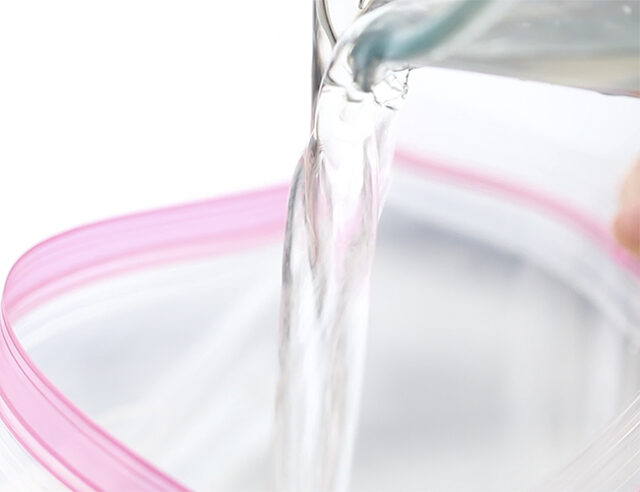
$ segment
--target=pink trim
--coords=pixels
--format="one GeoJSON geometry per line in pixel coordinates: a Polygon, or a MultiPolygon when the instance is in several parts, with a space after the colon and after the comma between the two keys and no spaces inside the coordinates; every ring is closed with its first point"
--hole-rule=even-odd
{"type": "Polygon", "coordinates": [[[604,250],[616,263],[636,276],[640,278],[640,262],[618,244],[610,231],[597,220],[567,202],[559,200],[551,196],[513,182],[502,180],[488,175],[484,175],[463,167],[446,165],[417,156],[409,152],[401,150],[395,154],[396,164],[407,169],[412,169],[428,175],[456,183],[457,185],[468,186],[500,194],[510,199],[532,206],[557,218],[588,236],[604,250]]]}
{"type": "Polygon", "coordinates": [[[96,425],[59,392],[37,368],[23,349],[12,330],[11,321],[49,299],[78,286],[115,274],[147,266],[201,256],[216,255],[254,246],[280,237],[284,228],[287,192],[286,186],[117,218],[75,229],[52,238],[31,249],[16,264],[6,280],[0,319],[0,418],[32,456],[71,490],[186,491],[186,488],[128,449],[96,425]]]}
{"type": "MultiPolygon", "coordinates": [[[[15,336],[10,323],[37,306],[70,290],[108,276],[140,268],[197,257],[222,254],[250,247],[281,237],[285,222],[287,186],[280,186],[265,190],[131,215],[81,227],[51,238],[29,250],[13,267],[6,282],[0,314],[0,417],[28,452],[71,490],[185,491],[183,486],[128,449],[95,424],[58,391],[34,365],[15,336]]],[[[589,236],[619,264],[640,277],[640,264],[618,247],[608,231],[596,221],[565,203],[523,187],[464,169],[442,165],[404,152],[397,152],[398,165],[465,186],[471,186],[494,192],[549,213],[589,236]]]]}

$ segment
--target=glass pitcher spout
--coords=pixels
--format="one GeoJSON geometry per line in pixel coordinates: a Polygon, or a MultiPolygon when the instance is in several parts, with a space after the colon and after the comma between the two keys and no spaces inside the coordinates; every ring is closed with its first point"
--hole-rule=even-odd
{"type": "Polygon", "coordinates": [[[375,16],[358,35],[351,56],[351,62],[355,77],[364,88],[370,87],[384,70],[434,66],[480,72],[590,89],[606,93],[640,96],[640,2],[635,0],[374,0],[365,15],[375,16]]]}

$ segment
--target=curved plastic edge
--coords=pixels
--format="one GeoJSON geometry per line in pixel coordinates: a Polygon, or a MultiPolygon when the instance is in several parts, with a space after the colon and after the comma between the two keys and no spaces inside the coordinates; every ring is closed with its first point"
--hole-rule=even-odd
{"type": "Polygon", "coordinates": [[[281,187],[122,217],[78,228],[54,237],[34,247],[19,259],[9,274],[4,289],[0,322],[0,417],[23,447],[40,463],[71,490],[159,492],[164,491],[186,491],[185,487],[134,453],[96,425],[57,390],[38,369],[21,346],[11,326],[11,321],[38,305],[64,292],[100,278],[131,270],[193,257],[214,255],[253,246],[280,236],[284,228],[287,193],[287,187],[281,187]]]}
{"type": "MultiPolygon", "coordinates": [[[[122,272],[195,257],[215,255],[257,245],[281,237],[285,225],[287,185],[264,190],[116,218],[78,228],[46,240],[23,255],[14,266],[7,279],[2,300],[0,323],[0,418],[32,456],[71,490],[185,491],[186,488],[132,452],[95,424],[58,391],[29,358],[14,334],[11,322],[40,304],[78,286],[122,272]]],[[[640,278],[640,263],[618,246],[607,229],[596,220],[563,202],[524,187],[465,169],[429,161],[406,152],[397,152],[396,159],[398,166],[432,177],[444,179],[458,185],[474,187],[539,209],[586,234],[622,267],[640,278]]]]}
{"type": "Polygon", "coordinates": [[[585,212],[567,202],[519,184],[476,172],[468,168],[441,164],[405,151],[398,151],[395,156],[397,164],[403,168],[409,169],[451,182],[461,186],[467,186],[500,195],[506,198],[537,209],[563,222],[568,226],[581,232],[606,252],[609,257],[622,268],[628,271],[640,279],[640,262],[617,243],[609,229],[585,212]]]}

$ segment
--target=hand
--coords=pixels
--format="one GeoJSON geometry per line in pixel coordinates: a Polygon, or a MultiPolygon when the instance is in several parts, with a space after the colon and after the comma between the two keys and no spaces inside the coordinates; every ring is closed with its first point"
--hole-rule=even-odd
{"type": "Polygon", "coordinates": [[[614,233],[618,240],[623,246],[634,254],[640,256],[640,156],[638,156],[633,167],[627,176],[622,188],[620,199],[620,205],[613,226],[614,233]]]}

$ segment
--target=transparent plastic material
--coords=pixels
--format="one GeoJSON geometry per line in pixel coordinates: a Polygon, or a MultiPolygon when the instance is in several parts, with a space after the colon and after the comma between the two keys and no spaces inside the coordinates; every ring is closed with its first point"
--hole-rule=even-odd
{"type": "MultiPolygon", "coordinates": [[[[610,157],[634,132],[623,124],[625,101],[584,94],[575,100],[603,118],[597,143],[578,138],[573,149],[569,124],[562,133],[562,114],[550,121],[532,114],[532,121],[548,121],[545,127],[517,128],[511,120],[503,124],[465,112],[464,93],[457,94],[459,119],[434,119],[436,105],[447,103],[437,90],[438,71],[414,76],[411,95],[400,123],[400,143],[395,164],[397,173],[382,220],[373,276],[371,326],[362,408],[351,490],[526,490],[638,490],[640,486],[640,352],[640,263],[620,248],[612,238],[608,226],[626,161],[610,157]]],[[[272,485],[271,447],[277,364],[277,324],[282,245],[287,187],[283,186],[120,218],[69,231],[32,248],[13,268],[3,292],[0,349],[0,490],[266,490],[272,485]]],[[[486,83],[507,98],[506,81],[486,83]]],[[[532,91],[551,99],[553,89],[532,91]]]]}
{"type": "MultiPolygon", "coordinates": [[[[581,474],[565,488],[600,483],[631,490],[638,487],[640,459],[629,451],[638,449],[637,402],[605,431],[606,424],[631,405],[640,388],[640,355],[636,349],[640,316],[639,265],[616,246],[598,221],[525,187],[405,154],[398,154],[399,173],[382,222],[373,283],[372,322],[363,409],[353,474],[353,490],[428,488],[520,489],[541,483],[587,447],[586,457],[610,467],[603,478],[616,482],[591,482],[581,474]]],[[[6,490],[16,490],[21,480],[39,480],[50,472],[73,490],[180,490],[183,485],[198,490],[252,490],[269,488],[272,417],[276,371],[276,335],[281,245],[286,187],[124,218],[67,233],[35,248],[16,265],[8,280],[3,302],[2,413],[4,424],[2,460],[6,490]],[[22,366],[22,373],[11,373],[10,364],[22,366]]]]}

